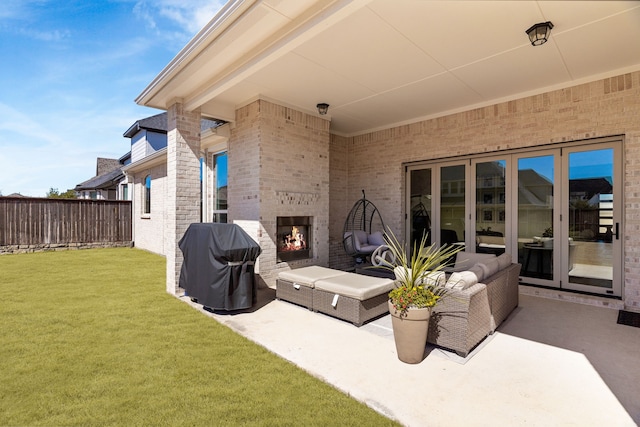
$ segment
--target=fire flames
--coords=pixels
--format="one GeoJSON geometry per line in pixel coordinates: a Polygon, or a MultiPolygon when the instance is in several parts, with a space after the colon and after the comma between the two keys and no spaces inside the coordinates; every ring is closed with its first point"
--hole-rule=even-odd
{"type": "Polygon", "coordinates": [[[307,249],[307,243],[304,235],[300,231],[298,227],[292,225],[292,229],[290,234],[286,234],[283,238],[283,243],[281,247],[281,251],[295,251],[307,249]]]}

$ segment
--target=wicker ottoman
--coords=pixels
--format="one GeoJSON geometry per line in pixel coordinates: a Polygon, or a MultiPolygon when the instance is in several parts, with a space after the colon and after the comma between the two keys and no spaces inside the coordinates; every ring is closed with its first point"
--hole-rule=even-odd
{"type": "Polygon", "coordinates": [[[280,272],[276,281],[276,298],[303,306],[309,309],[313,307],[313,300],[312,289],[317,280],[330,278],[349,273],[338,270],[317,266],[310,266],[292,270],[280,272]]]}
{"type": "Polygon", "coordinates": [[[388,312],[388,293],[394,286],[394,280],[351,273],[345,273],[336,276],[315,281],[314,286],[311,290],[313,295],[313,311],[324,313],[350,322],[359,327],[365,322],[388,312]]]}

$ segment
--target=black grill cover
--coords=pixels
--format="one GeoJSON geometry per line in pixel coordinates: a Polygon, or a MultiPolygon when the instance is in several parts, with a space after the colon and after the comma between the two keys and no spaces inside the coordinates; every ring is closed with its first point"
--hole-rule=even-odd
{"type": "Polygon", "coordinates": [[[256,301],[256,286],[254,274],[254,263],[262,251],[259,246],[240,226],[233,224],[209,223],[195,223],[190,225],[179,243],[184,259],[180,274],[179,285],[185,290],[187,295],[196,299],[201,304],[212,309],[225,310],[234,310],[250,308],[256,301]]]}

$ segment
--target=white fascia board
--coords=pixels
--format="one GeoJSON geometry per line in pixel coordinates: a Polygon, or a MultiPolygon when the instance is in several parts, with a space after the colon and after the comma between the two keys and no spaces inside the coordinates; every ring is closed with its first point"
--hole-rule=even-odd
{"type": "Polygon", "coordinates": [[[122,170],[126,175],[134,174],[138,172],[146,170],[150,168],[167,162],[167,149],[166,147],[136,162],[130,164],[123,167],[122,170]]]}
{"type": "Polygon", "coordinates": [[[373,0],[339,0],[327,6],[323,2],[315,3],[313,7],[309,8],[302,18],[291,21],[276,34],[272,34],[269,38],[275,40],[262,49],[256,45],[257,53],[251,52],[234,64],[230,64],[225,74],[207,87],[199,91],[193,96],[184,99],[185,109],[194,110],[255,73],[296,48],[334,24],[349,16],[356,11],[361,9],[373,0]]]}
{"type": "Polygon", "coordinates": [[[188,43],[136,98],[135,102],[140,105],[147,106],[151,106],[152,99],[167,85],[176,74],[194,58],[213,40],[228,26],[241,17],[245,10],[252,6],[257,0],[252,1],[248,0],[230,0],[223,7],[188,43]]]}

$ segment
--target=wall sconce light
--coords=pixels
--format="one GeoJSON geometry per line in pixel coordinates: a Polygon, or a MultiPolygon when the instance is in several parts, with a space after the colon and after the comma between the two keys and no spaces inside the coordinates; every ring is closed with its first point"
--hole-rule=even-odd
{"type": "Polygon", "coordinates": [[[320,115],[326,115],[328,111],[329,105],[330,104],[324,103],[319,103],[318,105],[317,103],[317,108],[320,115]]]}
{"type": "Polygon", "coordinates": [[[550,32],[550,30],[555,26],[549,21],[542,23],[538,23],[529,28],[526,32],[533,46],[538,46],[543,44],[547,42],[550,32]]]}

